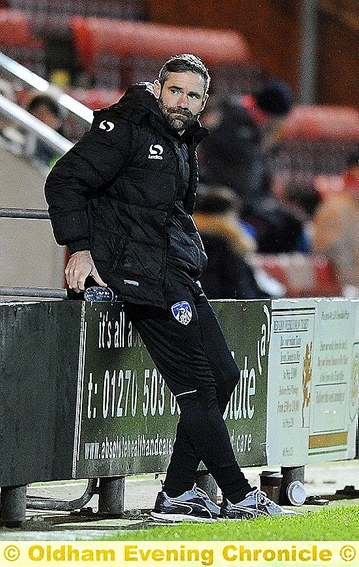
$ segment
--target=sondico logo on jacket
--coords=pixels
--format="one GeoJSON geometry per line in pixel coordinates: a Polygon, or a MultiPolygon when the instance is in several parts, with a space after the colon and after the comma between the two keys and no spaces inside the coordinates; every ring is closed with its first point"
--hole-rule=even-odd
{"type": "Polygon", "coordinates": [[[104,120],[100,123],[99,128],[108,132],[112,131],[114,128],[114,123],[106,120],[104,120]]]}
{"type": "Polygon", "coordinates": [[[164,149],[163,148],[160,144],[151,144],[149,151],[148,159],[153,159],[162,160],[163,158],[162,154],[163,154],[164,149]]]}

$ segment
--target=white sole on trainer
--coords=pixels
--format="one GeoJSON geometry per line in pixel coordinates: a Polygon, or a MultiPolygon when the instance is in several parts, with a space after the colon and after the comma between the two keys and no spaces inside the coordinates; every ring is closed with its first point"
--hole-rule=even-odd
{"type": "Polygon", "coordinates": [[[183,522],[208,523],[213,523],[218,520],[215,518],[203,518],[181,514],[164,514],[153,512],[151,512],[151,517],[157,521],[165,523],[176,523],[183,522]]]}

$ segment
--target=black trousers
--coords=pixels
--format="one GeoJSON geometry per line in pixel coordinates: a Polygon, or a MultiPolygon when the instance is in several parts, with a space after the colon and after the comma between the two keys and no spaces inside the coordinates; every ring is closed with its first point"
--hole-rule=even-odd
{"type": "Polygon", "coordinates": [[[239,370],[229,349],[216,316],[201,288],[197,283],[183,283],[171,274],[166,284],[167,309],[163,309],[131,305],[127,306],[128,312],[148,351],[170,390],[175,396],[180,408],[180,414],[173,452],[164,483],[164,490],[171,496],[176,496],[193,487],[196,473],[201,460],[213,476],[224,495],[233,502],[239,502],[251,488],[237,463],[223,416],[224,410],[239,379],[239,370]]]}

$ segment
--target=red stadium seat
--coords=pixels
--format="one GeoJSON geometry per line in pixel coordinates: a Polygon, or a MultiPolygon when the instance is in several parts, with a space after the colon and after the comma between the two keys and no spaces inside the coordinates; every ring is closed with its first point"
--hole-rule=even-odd
{"type": "Polygon", "coordinates": [[[324,198],[333,191],[338,190],[337,176],[346,168],[347,157],[359,144],[359,112],[355,107],[320,105],[296,105],[282,123],[279,133],[279,141],[276,155],[273,157],[272,170],[276,178],[280,178],[288,184],[314,181],[316,188],[324,198]]]}
{"type": "Polygon", "coordinates": [[[235,31],[182,27],[132,21],[121,21],[98,18],[87,18],[76,16],[70,21],[81,62],[85,67],[89,67],[97,54],[115,55],[119,57],[138,56],[160,59],[166,58],[176,53],[193,52],[205,60],[207,65],[222,63],[223,64],[238,64],[248,62],[250,55],[249,47],[243,37],[235,31]]]}
{"type": "Polygon", "coordinates": [[[140,65],[143,76],[135,76],[135,80],[153,80],[153,74],[151,62],[156,61],[156,68],[169,57],[177,53],[190,52],[195,53],[202,58],[207,65],[235,65],[248,64],[250,57],[250,51],[247,43],[241,35],[235,31],[171,26],[159,24],[133,21],[123,21],[75,16],[70,21],[74,42],[80,63],[89,74],[96,77],[106,72],[113,73],[117,66],[122,82],[118,88],[126,86],[133,81],[134,77],[131,72],[136,75],[136,65],[140,65]]]}
{"type": "Polygon", "coordinates": [[[288,141],[301,139],[310,140],[354,141],[359,141],[359,110],[350,107],[330,106],[325,105],[321,106],[315,105],[311,106],[301,105],[297,105],[288,116],[283,123],[281,130],[281,138],[288,141]]]}
{"type": "Polygon", "coordinates": [[[99,89],[68,88],[67,87],[66,92],[73,98],[84,105],[93,110],[107,107],[117,102],[121,97],[124,93],[124,91],[117,90],[99,89]]]}
{"type": "Polygon", "coordinates": [[[16,61],[28,67],[33,71],[43,76],[45,68],[45,46],[43,41],[33,33],[31,26],[31,16],[25,12],[18,10],[0,9],[0,50],[16,61]]]}
{"type": "Polygon", "coordinates": [[[291,254],[255,254],[252,260],[254,266],[262,269],[282,283],[287,290],[286,297],[332,297],[341,295],[341,291],[333,268],[326,258],[321,256],[313,256],[296,253],[291,254]]]}
{"type": "Polygon", "coordinates": [[[323,199],[326,199],[334,194],[341,192],[344,188],[344,181],[342,175],[318,175],[313,178],[313,182],[314,186],[317,190],[323,199]]]}
{"type": "Polygon", "coordinates": [[[42,40],[35,36],[32,31],[30,24],[31,20],[30,16],[26,13],[18,10],[0,9],[0,47],[18,47],[39,48],[43,48],[43,44],[42,40]]]}

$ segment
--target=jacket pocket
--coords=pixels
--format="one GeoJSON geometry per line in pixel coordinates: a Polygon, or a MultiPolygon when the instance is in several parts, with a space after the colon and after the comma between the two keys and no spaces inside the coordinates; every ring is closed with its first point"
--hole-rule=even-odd
{"type": "Polygon", "coordinates": [[[123,255],[126,244],[127,238],[126,234],[121,234],[110,232],[106,232],[102,230],[96,230],[94,236],[92,244],[92,254],[96,265],[99,264],[106,272],[111,273],[115,271],[123,255]]]}
{"type": "Polygon", "coordinates": [[[112,251],[112,260],[110,264],[109,272],[112,273],[116,271],[120,263],[123,259],[127,241],[127,236],[125,235],[121,235],[121,236],[117,238],[113,248],[112,251]]]}

